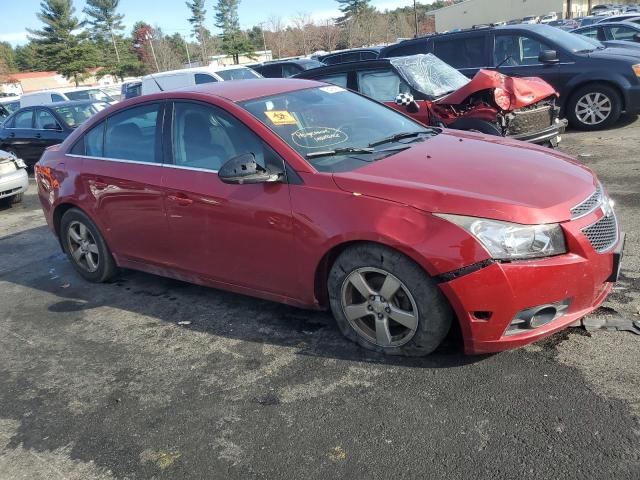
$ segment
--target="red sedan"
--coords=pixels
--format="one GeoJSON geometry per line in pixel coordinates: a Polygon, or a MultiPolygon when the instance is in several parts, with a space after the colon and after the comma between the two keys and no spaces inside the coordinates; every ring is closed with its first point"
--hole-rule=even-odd
{"type": "Polygon", "coordinates": [[[36,168],[39,196],[48,223],[78,273],[90,281],[101,282],[113,277],[121,266],[308,308],[331,308],[342,333],[365,347],[389,354],[424,355],[436,349],[454,322],[459,321],[467,353],[498,351],[527,344],[563,328],[601,305],[618,276],[623,240],[608,196],[592,172],[562,153],[506,139],[426,127],[392,109],[341,88],[311,81],[270,79],[222,83],[140,97],[110,107],[81,126],[59,146],[48,148],[36,168]]]}

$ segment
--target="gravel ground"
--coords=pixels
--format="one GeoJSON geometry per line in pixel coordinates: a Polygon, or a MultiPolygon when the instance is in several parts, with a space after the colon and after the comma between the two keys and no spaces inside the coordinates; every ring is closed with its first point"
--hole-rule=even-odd
{"type": "MultiPolygon", "coordinates": [[[[444,478],[640,479],[640,337],[626,332],[571,329],[523,349],[480,357],[464,356],[455,342],[424,359],[390,359],[368,353],[344,340],[328,313],[311,312],[135,272],[123,272],[116,282],[106,285],[88,285],[75,274],[46,227],[32,186],[22,205],[0,211],[0,479],[111,479],[444,478]]],[[[617,211],[628,237],[622,277],[613,294],[589,320],[640,319],[640,122],[628,117],[618,128],[600,133],[567,133],[561,148],[576,155],[599,174],[617,203],[617,211]]]]}

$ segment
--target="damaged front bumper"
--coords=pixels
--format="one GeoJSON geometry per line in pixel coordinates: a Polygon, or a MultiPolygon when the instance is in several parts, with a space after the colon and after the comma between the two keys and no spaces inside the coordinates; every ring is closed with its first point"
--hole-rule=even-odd
{"type": "Polygon", "coordinates": [[[508,135],[508,138],[532,143],[545,145],[550,144],[555,147],[561,142],[561,136],[564,132],[568,124],[567,119],[556,119],[552,125],[542,130],[531,132],[522,133],[514,135],[508,135]]]}

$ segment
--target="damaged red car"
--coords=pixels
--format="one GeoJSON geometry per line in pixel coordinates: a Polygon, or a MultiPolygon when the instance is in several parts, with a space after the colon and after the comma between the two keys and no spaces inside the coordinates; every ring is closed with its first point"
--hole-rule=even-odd
{"type": "Polygon", "coordinates": [[[556,147],[568,122],[559,118],[560,109],[556,104],[558,95],[552,86],[540,78],[524,78],[508,77],[494,71],[482,70],[471,80],[432,54],[419,54],[403,57],[362,61],[317,68],[303,72],[295,77],[327,82],[355,91],[400,110],[426,125],[473,131],[556,147]]]}

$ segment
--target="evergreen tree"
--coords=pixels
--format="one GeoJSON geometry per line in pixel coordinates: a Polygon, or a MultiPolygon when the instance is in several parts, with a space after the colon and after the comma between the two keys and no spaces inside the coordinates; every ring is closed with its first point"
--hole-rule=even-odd
{"type": "Polygon", "coordinates": [[[16,68],[16,63],[15,54],[13,49],[11,45],[7,42],[0,42],[0,60],[6,67],[7,71],[14,71],[16,68]]]}
{"type": "Polygon", "coordinates": [[[88,0],[83,11],[89,17],[88,24],[96,41],[104,44],[111,43],[115,52],[116,62],[118,65],[121,61],[118,45],[119,36],[124,29],[122,22],[125,16],[116,12],[120,0],[88,0]]]}
{"type": "Polygon", "coordinates": [[[359,18],[364,12],[373,8],[370,3],[370,0],[336,0],[338,4],[340,4],[339,10],[344,14],[338,21],[343,22],[347,20],[355,20],[359,18]]]}
{"type": "Polygon", "coordinates": [[[216,21],[215,25],[222,30],[222,51],[228,55],[232,56],[235,64],[239,63],[239,55],[244,54],[252,56],[254,49],[253,45],[240,29],[238,11],[239,0],[218,0],[215,17],[216,21]]]}
{"type": "Polygon", "coordinates": [[[192,0],[185,3],[190,10],[192,15],[188,20],[193,29],[193,36],[196,38],[200,45],[201,50],[202,64],[205,65],[208,63],[207,44],[211,36],[209,30],[205,27],[206,19],[205,0],[192,0]]]}
{"type": "Polygon", "coordinates": [[[94,44],[90,42],[88,33],[84,31],[77,32],[85,25],[74,15],[75,11],[70,0],[42,0],[40,5],[41,11],[36,15],[44,25],[41,30],[28,30],[35,45],[38,59],[46,69],[56,71],[68,78],[74,80],[77,86],[87,70],[97,65],[97,53],[94,44]]]}

